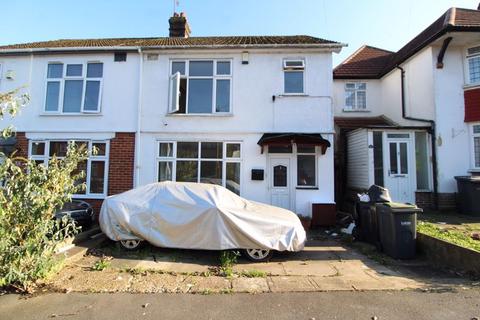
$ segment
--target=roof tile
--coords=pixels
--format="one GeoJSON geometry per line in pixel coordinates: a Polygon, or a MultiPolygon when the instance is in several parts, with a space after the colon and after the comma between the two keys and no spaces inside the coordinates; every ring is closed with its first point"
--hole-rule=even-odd
{"type": "Polygon", "coordinates": [[[307,45],[340,44],[340,43],[310,36],[302,35],[296,35],[292,36],[226,36],[204,37],[191,37],[187,38],[165,37],[137,38],[116,38],[94,39],[65,39],[18,44],[0,46],[0,50],[24,49],[63,48],[78,48],[82,47],[89,48],[128,47],[134,47],[138,46],[145,47],[177,47],[182,48],[186,47],[191,48],[209,46],[247,46],[268,45],[276,46],[289,45],[307,45]]]}

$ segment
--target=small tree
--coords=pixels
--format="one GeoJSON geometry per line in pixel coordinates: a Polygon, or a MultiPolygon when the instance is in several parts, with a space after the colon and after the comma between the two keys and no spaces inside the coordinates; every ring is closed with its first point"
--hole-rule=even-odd
{"type": "MultiPolygon", "coordinates": [[[[64,220],[60,222],[53,219],[56,210],[62,207],[65,202],[70,201],[72,195],[85,188],[84,183],[78,183],[84,176],[84,172],[78,172],[77,168],[88,156],[86,149],[82,146],[78,147],[73,142],[69,144],[66,156],[60,160],[54,156],[46,166],[25,158],[19,157],[14,153],[10,157],[0,152],[0,181],[2,185],[0,191],[0,286],[13,286],[22,290],[29,290],[36,280],[46,276],[56,264],[55,250],[74,227],[72,222],[64,220]]],[[[29,101],[28,95],[21,94],[16,90],[0,95],[0,121],[4,120],[6,116],[13,118],[29,101]]],[[[14,132],[12,126],[1,131],[3,138],[11,136],[14,132]]]]}

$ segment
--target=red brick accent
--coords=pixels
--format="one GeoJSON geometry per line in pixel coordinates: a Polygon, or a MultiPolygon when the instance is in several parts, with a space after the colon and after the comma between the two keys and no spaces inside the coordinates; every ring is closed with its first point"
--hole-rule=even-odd
{"type": "Polygon", "coordinates": [[[134,172],[135,139],[135,133],[117,133],[110,143],[109,164],[108,196],[124,192],[133,188],[134,172]]]}
{"type": "Polygon", "coordinates": [[[17,148],[16,152],[16,156],[23,157],[28,157],[28,140],[26,137],[25,132],[16,132],[15,134],[17,142],[16,143],[16,148],[17,148]]]}
{"type": "Polygon", "coordinates": [[[476,89],[466,90],[464,91],[465,111],[465,120],[463,121],[467,122],[480,121],[480,88],[474,88],[476,89]]]}

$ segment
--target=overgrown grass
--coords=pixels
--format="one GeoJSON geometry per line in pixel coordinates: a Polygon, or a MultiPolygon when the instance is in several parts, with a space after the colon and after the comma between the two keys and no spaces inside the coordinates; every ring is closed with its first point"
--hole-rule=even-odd
{"type": "Polygon", "coordinates": [[[450,228],[442,228],[432,223],[426,222],[419,222],[417,226],[417,231],[430,236],[467,248],[480,252],[480,241],[474,240],[467,234],[461,231],[450,228]]]}

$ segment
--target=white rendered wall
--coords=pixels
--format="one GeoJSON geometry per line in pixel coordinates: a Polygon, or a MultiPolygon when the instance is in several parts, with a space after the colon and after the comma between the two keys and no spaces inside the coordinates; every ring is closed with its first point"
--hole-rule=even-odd
{"type": "Polygon", "coordinates": [[[443,69],[435,69],[435,97],[437,132],[438,184],[439,182],[439,192],[451,193],[457,191],[455,176],[463,175],[467,175],[470,168],[470,145],[468,127],[464,121],[465,111],[463,92],[464,78],[464,49],[459,47],[449,47],[444,58],[444,65],[443,69]]]}
{"type": "Polygon", "coordinates": [[[41,132],[112,132],[120,131],[132,132],[136,129],[136,112],[138,97],[138,72],[139,68],[138,55],[134,53],[128,53],[127,62],[113,62],[113,53],[98,54],[35,55],[31,61],[31,56],[21,56],[14,57],[0,56],[0,62],[3,70],[0,85],[0,92],[3,92],[25,86],[24,91],[29,93],[31,100],[27,107],[12,121],[5,119],[4,123],[13,123],[18,131],[41,132]],[[90,61],[103,62],[103,85],[101,101],[101,113],[85,115],[46,115],[44,109],[46,90],[46,78],[47,66],[49,62],[77,63],[85,63],[90,61]],[[14,80],[4,79],[8,70],[14,71],[15,76],[14,80]]]}
{"type": "Polygon", "coordinates": [[[144,62],[144,79],[142,125],[142,130],[149,132],[246,132],[253,133],[276,132],[331,132],[333,128],[331,104],[330,99],[322,96],[331,96],[332,88],[332,81],[331,70],[332,66],[331,53],[305,53],[249,52],[249,64],[245,65],[241,64],[241,52],[226,52],[225,53],[211,52],[184,54],[161,54],[157,60],[144,62]],[[169,79],[169,65],[171,58],[210,59],[214,58],[233,59],[232,68],[233,77],[232,84],[232,116],[190,115],[167,115],[169,79]],[[305,77],[305,88],[307,96],[291,96],[277,97],[283,94],[283,58],[304,58],[306,66],[305,77]],[[277,96],[274,103],[272,99],[273,95],[277,96]]]}

